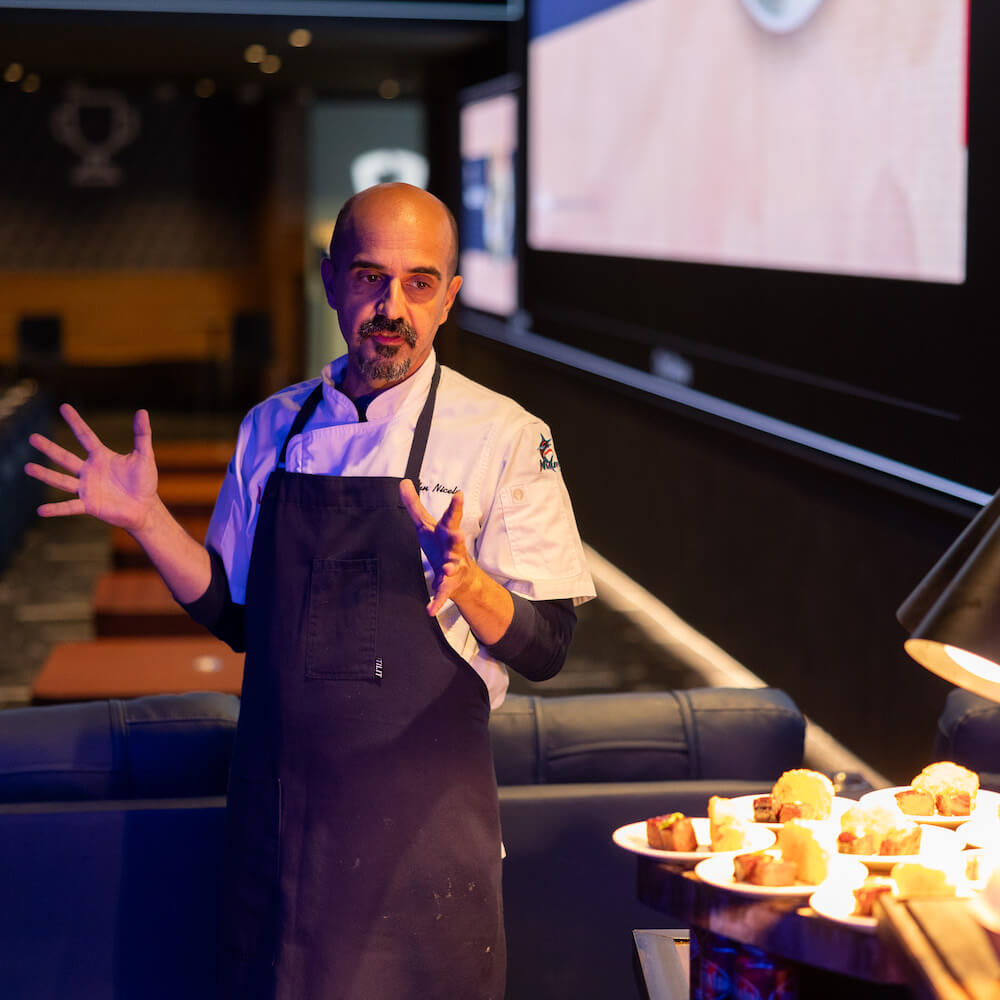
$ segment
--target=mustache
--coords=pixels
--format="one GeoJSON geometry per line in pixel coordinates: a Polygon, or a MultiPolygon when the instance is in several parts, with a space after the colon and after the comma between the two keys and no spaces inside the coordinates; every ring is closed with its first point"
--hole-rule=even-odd
{"type": "Polygon", "coordinates": [[[381,315],[377,315],[362,323],[359,328],[359,335],[363,339],[373,336],[379,333],[388,333],[400,337],[411,347],[415,346],[417,338],[416,332],[408,322],[400,316],[394,320],[381,315]]]}

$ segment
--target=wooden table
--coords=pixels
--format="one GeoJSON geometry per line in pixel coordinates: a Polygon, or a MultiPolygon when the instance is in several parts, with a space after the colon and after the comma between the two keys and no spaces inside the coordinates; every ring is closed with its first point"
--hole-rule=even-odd
{"type": "Polygon", "coordinates": [[[113,638],[61,643],[52,650],[32,685],[34,702],[60,702],[135,697],[151,694],[209,690],[240,695],[244,655],[235,653],[220,641],[209,636],[205,638],[188,637],[141,639],[113,638]]]}
{"type": "Polygon", "coordinates": [[[162,473],[224,473],[235,450],[235,441],[200,440],[173,440],[158,442],[154,439],[154,452],[158,469],[162,473]]]}
{"type": "Polygon", "coordinates": [[[224,472],[204,472],[200,473],[164,473],[159,476],[158,493],[166,507],[176,516],[210,516],[215,504],[224,476],[224,472]]]}
{"type": "Polygon", "coordinates": [[[705,932],[757,949],[794,966],[801,975],[800,998],[805,999],[846,996],[850,1000],[872,997],[907,997],[908,968],[896,952],[883,946],[878,935],[851,926],[835,923],[813,914],[806,904],[807,898],[749,896],[727,891],[702,882],[691,870],[645,857],[638,857],[637,890],[640,901],[690,925],[694,933],[705,932]]]}
{"type": "Polygon", "coordinates": [[[158,572],[152,569],[126,569],[102,574],[95,583],[94,600],[95,631],[99,638],[131,636],[209,635],[205,627],[193,621],[174,599],[158,572]]]}

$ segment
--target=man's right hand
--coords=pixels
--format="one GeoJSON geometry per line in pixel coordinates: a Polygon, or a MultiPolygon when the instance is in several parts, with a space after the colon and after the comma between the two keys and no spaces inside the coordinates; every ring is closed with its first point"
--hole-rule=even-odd
{"type": "Polygon", "coordinates": [[[30,462],[24,467],[27,474],[50,486],[76,495],[75,499],[43,504],[38,509],[39,516],[48,517],[87,513],[109,524],[122,527],[134,534],[142,532],[158,504],[157,489],[158,477],[153,453],[149,415],[146,410],[139,410],[134,416],[134,451],[124,456],[107,448],[74,408],[64,403],[59,411],[88,455],[83,459],[40,434],[31,435],[29,443],[66,472],[61,472],[30,462]]]}
{"type": "Polygon", "coordinates": [[[61,472],[33,463],[26,464],[25,472],[43,483],[76,495],[74,499],[43,504],[37,510],[43,518],[87,513],[109,524],[126,529],[138,540],[178,601],[189,604],[205,593],[211,579],[210,557],[205,547],[191,537],[171,515],[157,494],[158,476],[153,453],[149,416],[146,410],[137,410],[133,422],[134,450],[125,456],[108,449],[72,406],[63,403],[59,411],[88,455],[84,460],[41,435],[31,435],[28,442],[66,472],[61,472]]]}

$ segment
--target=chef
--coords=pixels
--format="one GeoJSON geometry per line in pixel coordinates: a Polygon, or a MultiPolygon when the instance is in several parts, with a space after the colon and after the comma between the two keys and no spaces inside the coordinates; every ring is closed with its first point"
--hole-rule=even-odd
{"type": "Polygon", "coordinates": [[[287,388],[254,408],[246,418],[203,545],[188,536],[159,500],[148,413],[136,413],[134,452],[122,456],[108,450],[71,406],[60,410],[88,455],[85,460],[36,434],[31,442],[65,473],[31,463],[27,473],[76,497],[39,508],[44,517],[86,512],[128,529],[144,547],[181,604],[246,656],[240,715],[229,782],[224,994],[233,998],[475,1000],[504,997],[505,956],[500,885],[500,828],[487,725],[490,711],[504,699],[508,665],[537,680],[560,669],[575,622],[574,606],[594,596],[550,431],[518,405],[438,364],[432,343],[460,288],[455,221],[442,203],[422,189],[395,183],[372,187],[351,198],[339,214],[322,275],[329,303],[337,311],[348,349],[317,378],[287,388]]]}

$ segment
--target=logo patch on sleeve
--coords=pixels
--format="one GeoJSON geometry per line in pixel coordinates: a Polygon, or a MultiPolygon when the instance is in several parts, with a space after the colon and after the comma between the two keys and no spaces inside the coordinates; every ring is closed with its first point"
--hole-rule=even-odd
{"type": "Polygon", "coordinates": [[[544,435],[540,435],[540,441],[538,447],[540,466],[540,471],[549,470],[554,470],[559,468],[559,463],[557,459],[553,448],[551,439],[544,438],[544,435]]]}

